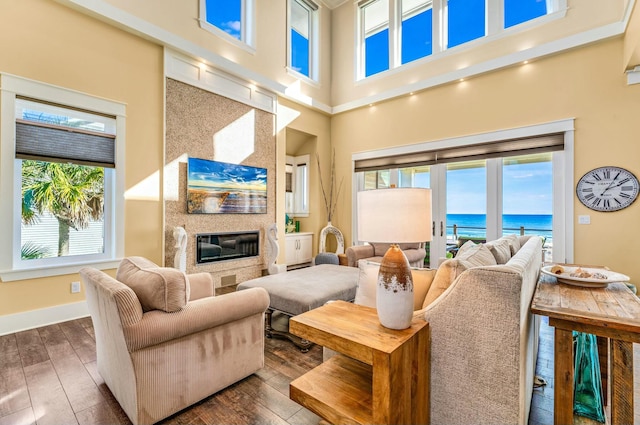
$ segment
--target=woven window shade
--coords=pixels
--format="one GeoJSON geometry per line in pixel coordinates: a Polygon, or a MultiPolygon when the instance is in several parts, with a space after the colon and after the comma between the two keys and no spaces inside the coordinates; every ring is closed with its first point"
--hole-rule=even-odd
{"type": "Polygon", "coordinates": [[[564,150],[564,137],[562,133],[541,136],[507,140],[457,147],[453,147],[434,150],[427,150],[413,153],[365,159],[355,161],[355,172],[381,170],[393,168],[400,168],[456,162],[468,161],[492,158],[498,158],[564,150]]]}
{"type": "Polygon", "coordinates": [[[71,162],[79,164],[111,168],[115,168],[115,135],[95,133],[83,130],[49,124],[27,121],[19,119],[16,123],[16,159],[29,159],[53,162],[71,162]]]}

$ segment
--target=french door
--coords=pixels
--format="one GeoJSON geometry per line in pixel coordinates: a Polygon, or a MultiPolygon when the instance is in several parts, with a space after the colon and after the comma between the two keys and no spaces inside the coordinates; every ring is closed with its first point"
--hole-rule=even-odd
{"type": "Polygon", "coordinates": [[[544,237],[546,260],[551,261],[553,257],[554,177],[553,157],[558,153],[549,152],[537,154],[456,162],[376,171],[366,171],[362,173],[361,190],[389,187],[423,187],[432,189],[432,239],[428,244],[429,249],[425,265],[434,268],[444,259],[453,255],[454,248],[462,241],[469,240],[480,242],[496,239],[505,234],[536,234],[544,237]]]}

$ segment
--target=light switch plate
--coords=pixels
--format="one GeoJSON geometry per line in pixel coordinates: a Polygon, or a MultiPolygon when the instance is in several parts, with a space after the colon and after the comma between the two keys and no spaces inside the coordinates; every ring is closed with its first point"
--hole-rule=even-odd
{"type": "Polygon", "coordinates": [[[71,282],[71,293],[79,293],[80,291],[80,282],[76,281],[77,282],[71,282]]]}
{"type": "Polygon", "coordinates": [[[578,223],[581,224],[590,224],[590,216],[588,215],[579,215],[578,218],[578,223]]]}

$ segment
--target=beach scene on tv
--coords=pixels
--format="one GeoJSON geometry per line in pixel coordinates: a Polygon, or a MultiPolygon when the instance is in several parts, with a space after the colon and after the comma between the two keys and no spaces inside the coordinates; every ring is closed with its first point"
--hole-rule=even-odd
{"type": "Polygon", "coordinates": [[[195,214],[228,213],[267,213],[267,170],[263,168],[234,164],[189,157],[187,176],[187,212],[195,214]]]}

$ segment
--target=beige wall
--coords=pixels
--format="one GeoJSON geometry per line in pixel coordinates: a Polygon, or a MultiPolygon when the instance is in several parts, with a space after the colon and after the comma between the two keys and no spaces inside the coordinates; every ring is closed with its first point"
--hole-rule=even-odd
{"type": "MultiPolygon", "coordinates": [[[[421,93],[334,116],[332,120],[332,143],[336,148],[340,174],[348,183],[347,192],[351,194],[351,155],[355,152],[493,131],[575,117],[575,162],[574,183],[591,168],[608,165],[624,167],[640,177],[640,144],[636,143],[640,130],[640,85],[628,86],[621,68],[623,40],[618,38],[531,63],[425,91],[421,93]]],[[[630,275],[633,281],[640,279],[640,265],[631,253],[640,252],[639,230],[640,200],[621,212],[602,213],[589,210],[574,198],[575,215],[590,214],[591,225],[578,225],[575,217],[574,260],[579,263],[607,265],[614,270],[630,275]]],[[[339,219],[349,245],[351,245],[350,202],[339,211],[339,219]]]]}
{"type": "Polygon", "coordinates": [[[197,19],[199,15],[199,0],[182,1],[170,0],[149,0],[141,1],[119,0],[106,0],[106,2],[124,11],[169,31],[179,37],[217,54],[233,62],[258,73],[291,89],[325,104],[330,104],[330,86],[331,82],[330,71],[330,45],[331,11],[320,4],[319,11],[320,33],[320,60],[319,83],[308,84],[287,73],[287,0],[256,1],[256,28],[257,36],[255,52],[251,52],[223,39],[200,27],[197,19]]]}
{"type": "MultiPolygon", "coordinates": [[[[327,216],[325,211],[324,202],[319,180],[318,168],[315,154],[318,153],[322,170],[322,174],[326,187],[330,173],[331,131],[331,118],[326,115],[281,98],[278,103],[278,115],[277,122],[279,143],[281,147],[281,153],[279,150],[278,164],[285,164],[286,138],[287,129],[305,133],[309,136],[307,141],[294,153],[297,155],[310,154],[309,176],[310,180],[310,212],[307,218],[295,218],[301,222],[301,231],[308,232],[314,232],[313,241],[313,253],[317,255],[318,247],[318,237],[320,230],[327,224],[327,216]]],[[[276,221],[278,223],[280,252],[279,262],[284,263],[284,224],[285,220],[284,203],[284,184],[279,190],[278,200],[279,206],[276,221]]],[[[284,182],[284,166],[279,172],[280,180],[284,182]]],[[[333,221],[334,225],[340,228],[340,222],[333,221]]]]}
{"type": "MultiPolygon", "coordinates": [[[[162,48],[107,25],[48,0],[2,1],[0,20],[0,71],[63,87],[125,103],[127,116],[126,153],[125,254],[146,256],[155,261],[162,262],[162,213],[160,180],[162,160],[163,121],[163,107],[162,48]]],[[[78,274],[48,278],[0,283],[0,316],[84,300],[84,294],[70,294],[70,282],[79,280],[78,274]]]]}
{"type": "Polygon", "coordinates": [[[357,82],[353,81],[356,74],[354,27],[356,19],[357,8],[355,2],[346,2],[333,11],[332,40],[333,45],[332,66],[332,101],[334,107],[363,98],[411,84],[477,65],[490,62],[509,54],[525,52],[564,37],[568,37],[588,30],[621,21],[623,17],[626,0],[607,0],[606,4],[599,0],[567,0],[568,6],[565,17],[530,27],[526,24],[522,25],[523,30],[516,27],[504,32],[510,36],[491,36],[456,47],[440,54],[436,60],[425,58],[395,70],[387,72],[357,82]]]}

